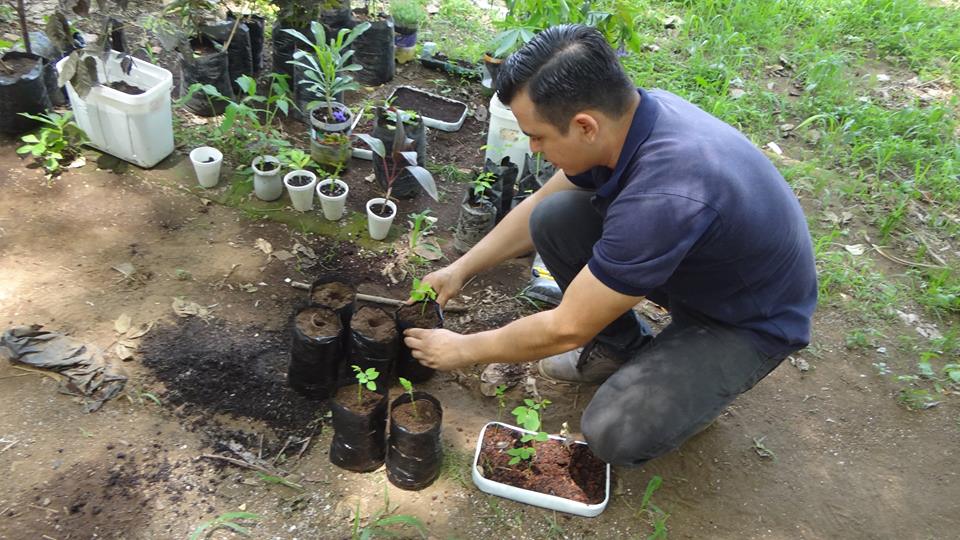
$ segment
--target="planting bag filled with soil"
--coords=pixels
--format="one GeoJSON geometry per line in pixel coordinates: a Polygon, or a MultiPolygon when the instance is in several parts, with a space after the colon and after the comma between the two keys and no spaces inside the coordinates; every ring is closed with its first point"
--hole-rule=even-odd
{"type": "Polygon", "coordinates": [[[464,253],[474,246],[488,233],[494,228],[499,212],[493,202],[485,196],[478,201],[473,201],[472,192],[472,187],[468,187],[464,196],[454,234],[454,246],[457,251],[464,253]]]}
{"type": "MultiPolygon", "coordinates": [[[[251,67],[254,74],[259,74],[263,67],[263,53],[265,30],[265,18],[259,15],[244,15],[241,22],[248,28],[250,45],[251,67]]],[[[234,13],[228,11],[227,20],[232,22],[236,16],[234,13]]]]}
{"type": "Polygon", "coordinates": [[[236,93],[240,93],[240,89],[235,80],[242,75],[254,76],[249,27],[241,21],[234,32],[235,21],[226,20],[215,24],[203,26],[201,30],[202,34],[222,44],[226,43],[233,31],[233,35],[227,51],[228,59],[229,79],[236,93]]]}
{"type": "MultiPolygon", "coordinates": [[[[284,26],[278,24],[273,27],[272,35],[273,53],[272,68],[273,72],[285,74],[289,77],[289,81],[293,84],[294,78],[294,66],[288,63],[291,60],[299,42],[296,38],[283,30],[284,26]]],[[[300,28],[294,28],[306,37],[312,35],[308,29],[300,28]]]]}
{"type": "Polygon", "coordinates": [[[309,294],[309,303],[313,306],[323,307],[334,310],[339,315],[342,325],[346,329],[350,327],[350,321],[356,305],[356,288],[343,276],[331,273],[322,276],[313,281],[309,294]]]}
{"type": "Polygon", "coordinates": [[[405,393],[393,401],[391,408],[391,419],[386,464],[388,480],[397,487],[409,490],[420,490],[432,484],[439,475],[443,458],[440,437],[442,421],[442,407],[437,399],[425,392],[414,392],[416,410],[411,409],[411,396],[405,393]]]}
{"type": "MultiPolygon", "coordinates": [[[[180,96],[186,95],[190,86],[196,83],[209,84],[215,87],[224,96],[234,100],[235,95],[230,81],[229,60],[226,52],[217,52],[194,57],[191,50],[186,53],[179,53],[179,62],[181,69],[181,77],[180,96]]],[[[227,105],[223,100],[209,99],[203,90],[198,90],[186,103],[186,107],[192,112],[201,116],[210,117],[222,114],[227,105]]]]}
{"type": "Polygon", "coordinates": [[[3,62],[9,65],[14,71],[10,73],[0,69],[0,132],[10,134],[19,134],[39,126],[38,122],[17,114],[22,112],[38,115],[49,109],[51,105],[48,97],[42,58],[36,55],[19,52],[8,52],[3,55],[3,62]]]}
{"type": "Polygon", "coordinates": [[[497,211],[496,221],[498,224],[510,210],[515,191],[515,186],[517,178],[519,172],[518,165],[513,163],[506,155],[499,164],[487,159],[484,166],[484,172],[490,172],[495,176],[496,180],[493,184],[490,195],[490,199],[497,211]]]}
{"type": "Polygon", "coordinates": [[[288,381],[291,387],[303,395],[312,399],[326,399],[337,385],[337,377],[343,354],[343,346],[345,331],[339,317],[333,310],[317,307],[309,307],[299,311],[294,317],[291,356],[288,372],[288,381]]]}
{"type": "Polygon", "coordinates": [[[429,300],[425,310],[422,310],[423,303],[417,303],[400,307],[395,313],[396,322],[400,337],[400,355],[397,363],[396,376],[408,379],[413,382],[423,382],[431,378],[435,370],[419,363],[412,355],[410,350],[404,343],[402,338],[404,330],[408,328],[421,328],[434,329],[443,327],[443,313],[438,303],[429,300]]]}
{"type": "Polygon", "coordinates": [[[358,404],[357,390],[358,386],[354,384],[341,388],[330,402],[334,431],[329,455],[331,463],[339,467],[356,472],[368,472],[379,468],[384,462],[386,450],[386,426],[388,397],[363,388],[361,400],[358,404]]]}
{"type": "Polygon", "coordinates": [[[394,24],[392,18],[375,18],[368,29],[356,39],[353,45],[355,52],[353,59],[364,68],[356,74],[357,80],[366,86],[377,86],[388,82],[394,78],[395,72],[395,47],[394,24]]]}
{"type": "Polygon", "coordinates": [[[372,367],[379,371],[384,384],[390,380],[394,364],[399,352],[399,335],[393,317],[382,309],[371,306],[364,306],[355,313],[351,321],[350,336],[350,362],[344,368],[341,378],[342,382],[353,377],[353,371],[350,365],[358,365],[363,370],[372,367]]]}

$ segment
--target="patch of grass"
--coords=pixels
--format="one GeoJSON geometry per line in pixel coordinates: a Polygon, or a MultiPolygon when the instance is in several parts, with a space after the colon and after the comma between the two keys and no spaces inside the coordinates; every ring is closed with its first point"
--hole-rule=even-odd
{"type": "Polygon", "coordinates": [[[243,536],[250,536],[250,530],[242,525],[238,522],[257,521],[261,519],[259,515],[247,512],[229,512],[220,515],[212,520],[202,523],[196,527],[189,537],[189,540],[199,540],[202,538],[207,538],[211,533],[220,528],[227,528],[243,536]]]}
{"type": "Polygon", "coordinates": [[[472,455],[457,450],[454,446],[448,446],[444,451],[440,475],[445,478],[458,482],[464,487],[468,487],[467,479],[470,477],[470,468],[472,465],[472,455]]]}
{"type": "Polygon", "coordinates": [[[421,42],[430,41],[437,43],[439,51],[451,57],[472,62],[481,60],[486,49],[486,45],[493,33],[490,15],[469,0],[444,0],[440,5],[439,12],[421,27],[421,42]]]}
{"type": "Polygon", "coordinates": [[[654,494],[662,485],[663,479],[658,475],[654,475],[648,482],[642,499],[640,508],[638,513],[648,521],[653,528],[652,532],[647,538],[647,540],[665,540],[668,536],[668,530],[665,524],[670,515],[653,503],[652,499],[654,494]]]}

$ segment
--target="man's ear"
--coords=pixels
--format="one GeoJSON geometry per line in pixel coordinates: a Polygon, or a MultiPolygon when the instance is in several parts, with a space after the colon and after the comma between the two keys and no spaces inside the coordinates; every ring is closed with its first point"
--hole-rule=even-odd
{"type": "Polygon", "coordinates": [[[599,134],[599,124],[596,118],[587,112],[580,112],[572,117],[570,128],[583,137],[589,142],[593,142],[599,134]]]}

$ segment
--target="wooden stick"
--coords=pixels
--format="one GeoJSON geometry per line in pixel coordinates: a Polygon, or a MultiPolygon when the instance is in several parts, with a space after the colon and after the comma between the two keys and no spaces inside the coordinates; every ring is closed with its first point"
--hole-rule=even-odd
{"type": "Polygon", "coordinates": [[[258,471],[271,476],[276,476],[276,472],[268,469],[259,465],[249,463],[245,461],[229,457],[209,454],[204,454],[199,457],[209,459],[222,460],[241,467],[258,471]]]}
{"type": "Polygon", "coordinates": [[[883,252],[880,246],[873,244],[870,245],[882,256],[893,262],[906,266],[928,268],[941,270],[946,269],[946,267],[916,262],[908,261],[883,252]]]}
{"type": "MultiPolygon", "coordinates": [[[[358,293],[356,296],[357,300],[397,307],[405,305],[405,301],[373,295],[358,293]]],[[[469,307],[455,304],[449,304],[442,310],[446,313],[462,313],[468,311],[469,307]]],[[[297,289],[306,290],[310,290],[310,285],[306,283],[295,281],[291,281],[290,286],[297,289]]]]}
{"type": "MultiPolygon", "coordinates": [[[[6,445],[1,451],[0,449],[0,453],[3,453],[12,447],[20,442],[19,440],[15,440],[6,445]]],[[[0,513],[1,516],[3,514],[1,513],[0,513]]]]}

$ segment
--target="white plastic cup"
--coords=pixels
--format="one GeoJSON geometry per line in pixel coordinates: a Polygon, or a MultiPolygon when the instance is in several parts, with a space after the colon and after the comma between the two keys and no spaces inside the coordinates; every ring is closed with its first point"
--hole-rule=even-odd
{"type": "Polygon", "coordinates": [[[313,195],[317,180],[315,174],[306,170],[293,170],[283,177],[283,181],[290,195],[291,200],[295,209],[302,212],[312,210],[313,206],[313,195]],[[303,186],[297,186],[291,185],[290,180],[297,176],[306,176],[311,179],[309,183],[303,186]]]}
{"type": "Polygon", "coordinates": [[[341,180],[329,178],[318,183],[316,187],[317,194],[321,202],[321,206],[324,216],[327,220],[334,221],[339,220],[343,215],[347,196],[349,192],[349,188],[347,184],[341,180]],[[344,189],[343,193],[334,197],[327,195],[322,192],[322,188],[333,183],[340,186],[344,189]]]}
{"type": "Polygon", "coordinates": [[[278,174],[281,172],[281,168],[279,159],[273,156],[261,156],[254,159],[252,163],[252,167],[254,171],[254,191],[256,196],[263,201],[273,201],[280,198],[283,193],[283,188],[282,177],[278,174]],[[265,162],[276,163],[277,166],[271,171],[264,172],[260,169],[265,162]]]}
{"type": "Polygon", "coordinates": [[[386,238],[389,233],[391,225],[397,213],[396,204],[392,201],[387,200],[386,204],[392,211],[390,217],[383,217],[375,213],[371,208],[375,205],[384,203],[385,199],[381,198],[375,198],[369,200],[366,205],[366,209],[368,218],[368,231],[372,239],[377,240],[382,240],[386,238]]]}
{"type": "Polygon", "coordinates": [[[204,188],[213,188],[218,184],[223,157],[223,155],[220,151],[212,147],[204,146],[193,149],[189,155],[192,163],[200,186],[204,188]]]}

